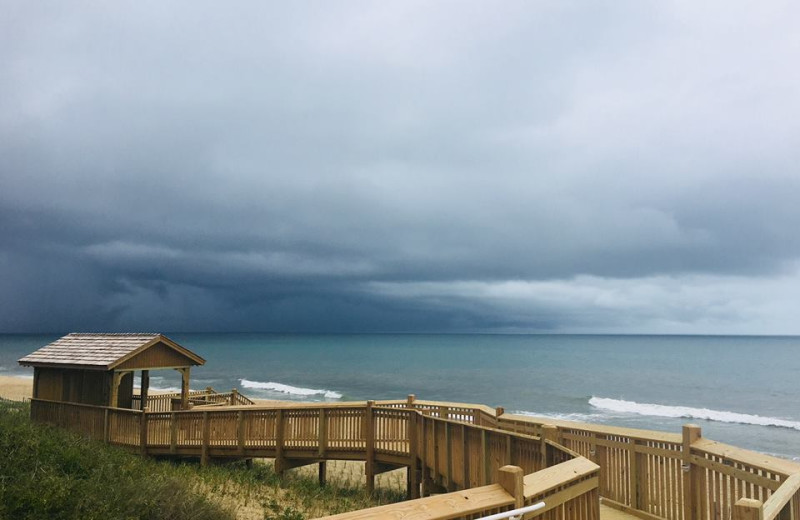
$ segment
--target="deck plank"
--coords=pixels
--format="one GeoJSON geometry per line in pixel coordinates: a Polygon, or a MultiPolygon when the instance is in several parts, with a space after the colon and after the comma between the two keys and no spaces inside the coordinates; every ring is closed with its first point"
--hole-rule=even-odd
{"type": "Polygon", "coordinates": [[[615,509],[605,505],[601,504],[600,507],[600,520],[641,520],[637,516],[615,509]]]}

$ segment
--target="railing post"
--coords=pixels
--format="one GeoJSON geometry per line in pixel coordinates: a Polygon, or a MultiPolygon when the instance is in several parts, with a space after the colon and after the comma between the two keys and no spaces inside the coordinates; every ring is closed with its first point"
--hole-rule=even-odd
{"type": "Polygon", "coordinates": [[[482,469],[482,484],[485,485],[489,484],[491,475],[489,451],[489,446],[488,431],[481,429],[481,447],[482,469]]]}
{"type": "Polygon", "coordinates": [[[470,458],[469,435],[468,427],[465,423],[462,427],[462,444],[461,448],[463,467],[463,480],[464,484],[463,489],[467,489],[470,488],[470,458]]]}
{"type": "Polygon", "coordinates": [[[761,501],[753,499],[741,498],[734,504],[732,516],[733,520],[763,520],[764,517],[763,512],[763,505],[761,501]]]}
{"type": "Polygon", "coordinates": [[[284,447],[284,431],[285,433],[284,422],[283,409],[278,409],[276,412],[275,428],[276,444],[275,471],[278,475],[282,476],[285,470],[284,447]]]}
{"type": "Polygon", "coordinates": [[[234,387],[231,391],[230,401],[230,405],[234,407],[237,403],[238,399],[238,390],[234,387]]]}
{"type": "Polygon", "coordinates": [[[505,407],[496,407],[495,410],[495,417],[498,418],[503,415],[505,411],[504,408],[505,407]]]}
{"type": "Polygon", "coordinates": [[[209,453],[208,455],[210,440],[210,425],[208,412],[204,411],[202,414],[202,435],[201,458],[201,466],[207,466],[209,459],[209,453]]]}
{"type": "Polygon", "coordinates": [[[428,430],[427,423],[429,420],[424,414],[420,416],[420,421],[422,433],[422,448],[420,464],[421,468],[421,473],[420,477],[421,481],[421,496],[424,497],[429,495],[429,481],[428,458],[428,430]]]}
{"type": "Polygon", "coordinates": [[[440,427],[438,426],[440,422],[432,418],[431,417],[433,457],[432,458],[432,471],[430,472],[431,482],[437,484],[441,483],[440,476],[440,467],[441,453],[440,455],[441,448],[439,436],[440,427]]]}
{"type": "Polygon", "coordinates": [[[514,509],[523,508],[525,499],[524,494],[523,471],[519,466],[506,465],[500,468],[498,472],[498,482],[508,494],[514,497],[515,502],[514,509]]]}
{"type": "Polygon", "coordinates": [[[327,416],[327,412],[325,408],[320,408],[319,413],[318,451],[319,458],[324,458],[326,454],[327,448],[327,429],[328,425],[327,416]]]}
{"type": "Polygon", "coordinates": [[[541,449],[542,467],[544,468],[552,466],[554,461],[553,452],[547,448],[547,440],[558,444],[558,428],[553,425],[546,425],[542,425],[541,442],[541,449]]]}
{"type": "MultiPolygon", "coordinates": [[[[408,423],[409,453],[410,464],[407,471],[407,495],[409,499],[414,499],[419,498],[420,491],[419,480],[418,459],[418,413],[411,408],[408,412],[409,416],[408,423]]],[[[414,402],[410,400],[412,406],[414,402]]]]}
{"type": "Polygon", "coordinates": [[[104,424],[103,437],[104,443],[108,444],[110,435],[109,412],[108,408],[104,408],[104,424]]]}
{"type": "MultiPolygon", "coordinates": [[[[325,407],[321,407],[319,410],[318,425],[318,455],[321,459],[325,457],[327,449],[327,415],[325,407]]],[[[321,460],[318,464],[318,481],[320,486],[325,486],[327,479],[327,466],[325,460],[321,460]]]]}
{"type": "Polygon", "coordinates": [[[455,489],[452,485],[452,462],[453,458],[452,453],[452,438],[451,423],[445,421],[444,425],[445,449],[445,456],[446,488],[448,491],[454,491],[455,489]]]}
{"type": "Polygon", "coordinates": [[[415,406],[415,401],[416,399],[415,394],[409,394],[407,397],[407,408],[413,409],[415,406]]]}
{"type": "Polygon", "coordinates": [[[375,402],[371,400],[366,402],[364,422],[365,420],[366,453],[365,472],[367,493],[374,493],[374,484],[375,470],[374,463],[375,441],[375,433],[373,407],[375,402]]]}
{"type": "Polygon", "coordinates": [[[682,433],[683,440],[682,447],[682,463],[683,485],[684,507],[684,520],[694,520],[699,518],[697,503],[700,498],[695,496],[695,490],[696,470],[693,465],[691,460],[691,448],[692,444],[701,438],[701,429],[698,425],[688,424],[683,426],[682,433]]]}
{"type": "Polygon", "coordinates": [[[147,452],[147,437],[148,433],[147,428],[147,419],[148,407],[145,406],[142,410],[140,418],[140,452],[142,456],[146,456],[147,452]]]}
{"type": "Polygon", "coordinates": [[[634,437],[630,439],[629,458],[629,472],[628,470],[629,480],[630,506],[637,510],[640,509],[640,502],[639,498],[640,494],[639,487],[639,469],[638,456],[636,450],[637,441],[634,437]]]}
{"type": "Polygon", "coordinates": [[[177,418],[175,412],[170,412],[170,453],[176,453],[177,449],[177,418]]]}
{"type": "Polygon", "coordinates": [[[239,454],[243,455],[245,451],[245,438],[244,415],[244,411],[240,409],[237,413],[237,446],[239,454]]]}

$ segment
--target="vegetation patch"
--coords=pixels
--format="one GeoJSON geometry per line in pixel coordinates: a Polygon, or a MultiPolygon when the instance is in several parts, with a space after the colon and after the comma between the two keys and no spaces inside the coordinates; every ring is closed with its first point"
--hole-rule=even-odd
{"type": "Polygon", "coordinates": [[[396,475],[370,496],[352,463],[329,463],[329,485],[319,486],[310,470],[292,470],[283,478],[277,476],[270,462],[258,462],[249,467],[242,462],[201,467],[195,462],[156,461],[56,428],[31,423],[29,405],[0,400],[0,519],[100,519],[297,520],[361,509],[405,499],[400,477],[396,475]]]}

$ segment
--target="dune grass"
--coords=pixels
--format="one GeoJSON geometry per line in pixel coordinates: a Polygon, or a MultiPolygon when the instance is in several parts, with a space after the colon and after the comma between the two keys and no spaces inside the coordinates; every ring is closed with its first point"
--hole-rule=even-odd
{"type": "Polygon", "coordinates": [[[225,520],[235,518],[232,512],[209,500],[207,496],[194,491],[178,473],[164,470],[162,465],[58,429],[34,425],[29,418],[29,405],[0,401],[0,518],[27,519],[114,519],[118,518],[225,520]]]}
{"type": "Polygon", "coordinates": [[[405,499],[400,477],[391,477],[373,495],[367,494],[357,470],[347,463],[328,471],[330,484],[321,487],[317,484],[313,468],[293,470],[282,478],[275,474],[271,463],[259,461],[251,467],[238,463],[201,467],[195,462],[156,461],[55,428],[31,423],[29,405],[0,400],[0,519],[182,519],[215,520],[219,519],[298,520],[359,509],[405,499]]]}

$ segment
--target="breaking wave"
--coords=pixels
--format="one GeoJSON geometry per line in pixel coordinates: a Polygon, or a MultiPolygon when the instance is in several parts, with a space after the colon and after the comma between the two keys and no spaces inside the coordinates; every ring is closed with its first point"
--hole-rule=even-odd
{"type": "Polygon", "coordinates": [[[312,389],[292,386],[274,382],[265,382],[253,381],[241,378],[240,383],[243,388],[263,390],[289,395],[304,397],[323,397],[327,399],[338,399],[342,398],[342,394],[336,391],[321,389],[312,389]]]}
{"type": "Polygon", "coordinates": [[[698,419],[720,422],[788,428],[800,431],[800,422],[777,418],[726,411],[721,411],[704,408],[699,408],[642,403],[593,396],[589,401],[590,405],[600,410],[641,415],[662,417],[698,419]]]}

